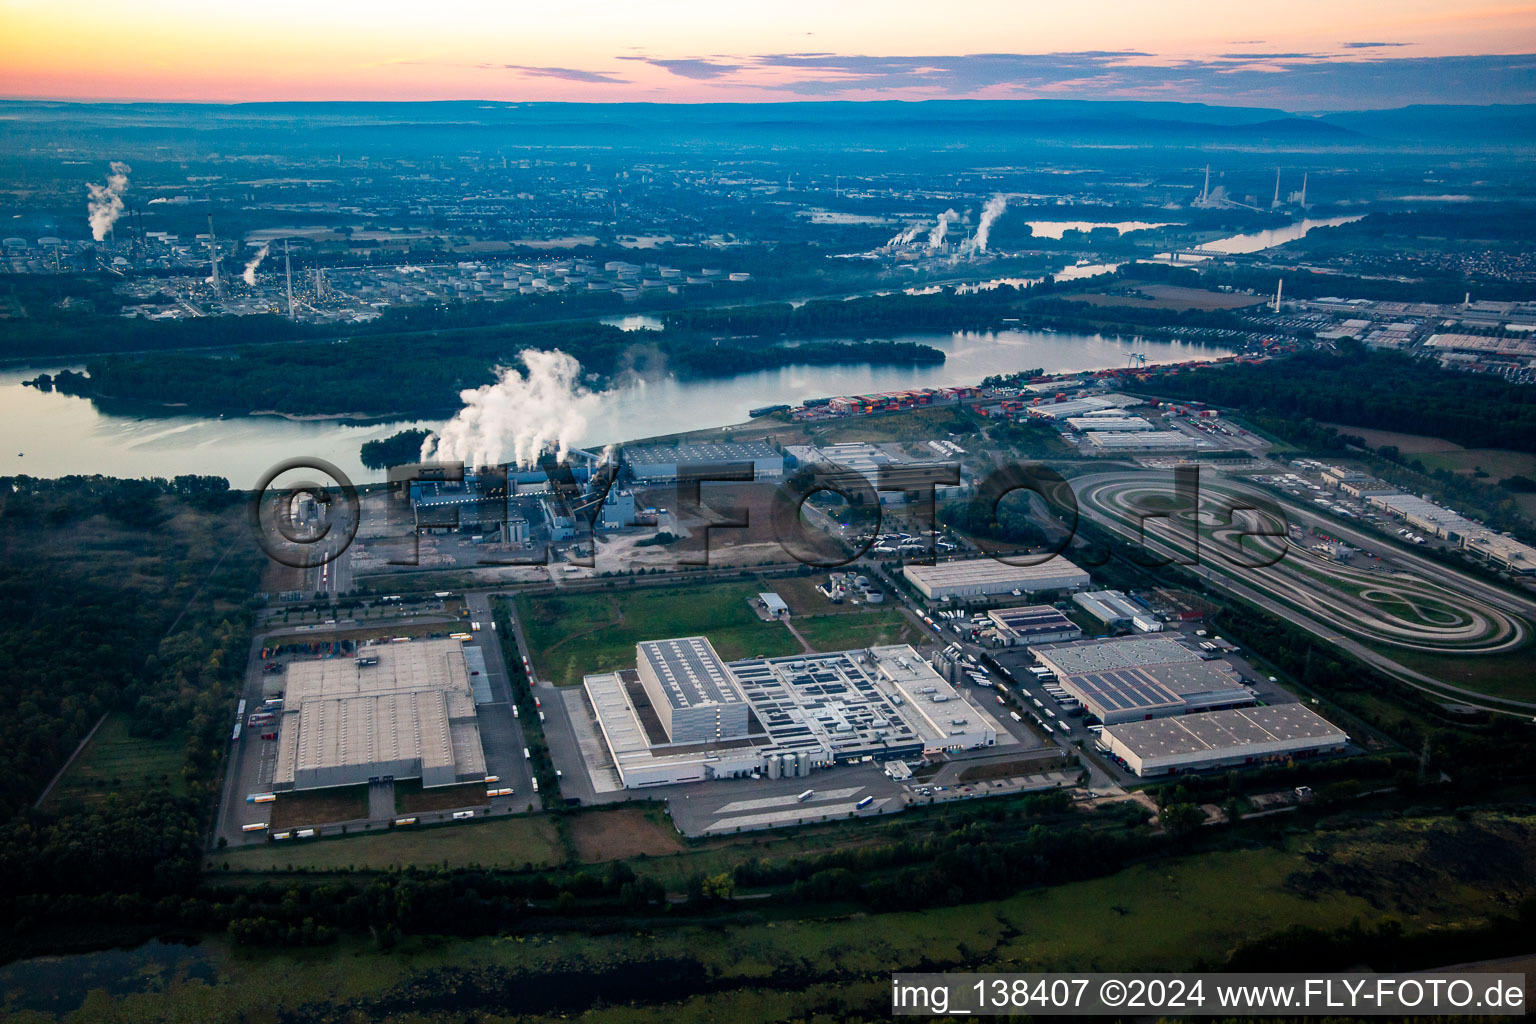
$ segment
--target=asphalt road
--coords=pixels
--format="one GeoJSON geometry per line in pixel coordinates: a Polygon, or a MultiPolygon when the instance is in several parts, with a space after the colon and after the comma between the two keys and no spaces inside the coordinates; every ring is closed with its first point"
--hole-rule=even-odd
{"type": "MultiPolygon", "coordinates": [[[[1182,566],[1190,573],[1299,627],[1405,684],[1441,699],[1451,698],[1486,711],[1527,718],[1530,710],[1536,710],[1536,703],[1494,697],[1452,685],[1402,665],[1359,642],[1340,634],[1337,628],[1320,622],[1234,578],[1230,573],[1202,563],[1182,566]],[[1529,709],[1517,712],[1511,708],[1529,709]]],[[[1081,505],[1081,512],[1094,522],[1136,543],[1143,542],[1134,529],[1085,500],[1081,505]]],[[[1185,557],[1182,550],[1149,531],[1144,542],[1149,552],[1173,559],[1185,557]]],[[[1123,473],[1078,477],[1071,482],[1082,491],[1098,481],[1125,477],[1123,473]]],[[[1282,505],[1287,514],[1298,514],[1298,522],[1310,517],[1294,506],[1282,505]]],[[[1387,547],[1379,536],[1370,539],[1368,545],[1375,550],[1387,547]]],[[[1454,573],[1444,567],[1434,565],[1435,573],[1454,573]]],[[[1329,521],[1329,528],[1338,533],[1337,525],[1329,521]]]]}

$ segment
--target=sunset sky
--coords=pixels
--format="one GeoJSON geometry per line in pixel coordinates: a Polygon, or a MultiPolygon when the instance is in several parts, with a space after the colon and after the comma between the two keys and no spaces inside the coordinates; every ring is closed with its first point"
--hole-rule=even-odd
{"type": "Polygon", "coordinates": [[[447,2],[433,4],[320,0],[275,0],[239,5],[218,0],[153,0],[111,5],[93,0],[0,0],[0,94],[11,97],[99,100],[394,100],[449,99],[694,102],[825,99],[1038,98],[1149,98],[1309,109],[1395,106],[1413,102],[1536,102],[1536,5],[1418,0],[1052,0],[953,0],[947,3],[782,0],[769,4],[587,0],[583,3],[447,2]]]}

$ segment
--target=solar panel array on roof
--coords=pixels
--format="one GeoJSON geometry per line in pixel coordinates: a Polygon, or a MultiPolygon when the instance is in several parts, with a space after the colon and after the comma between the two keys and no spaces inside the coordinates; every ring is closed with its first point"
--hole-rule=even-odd
{"type": "Polygon", "coordinates": [[[674,708],[685,708],[708,704],[735,704],[739,699],[728,679],[726,666],[702,637],[689,637],[658,641],[647,641],[638,645],[639,653],[662,683],[663,693],[674,708]]]}
{"type": "Polygon", "coordinates": [[[1102,709],[1112,713],[1116,711],[1145,711],[1178,706],[1184,703],[1179,696],[1143,671],[1133,670],[1102,672],[1070,676],[1071,689],[1078,692],[1085,705],[1102,709]]]}

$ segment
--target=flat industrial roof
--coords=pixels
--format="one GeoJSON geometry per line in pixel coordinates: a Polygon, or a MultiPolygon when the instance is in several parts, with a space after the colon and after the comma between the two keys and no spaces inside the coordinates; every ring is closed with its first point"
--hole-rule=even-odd
{"type": "Polygon", "coordinates": [[[778,457],[779,453],[768,443],[760,441],[741,442],[711,442],[680,445],[638,445],[624,447],[623,458],[627,464],[708,464],[778,457]]]}
{"type": "Polygon", "coordinates": [[[1019,607],[990,610],[987,614],[995,623],[1017,634],[1026,635],[1033,633],[1052,633],[1067,629],[1077,629],[1076,624],[1059,610],[1049,605],[1031,605],[1019,607]]]}
{"type": "Polygon", "coordinates": [[[1072,690],[1097,714],[1140,711],[1147,712],[1189,704],[1211,704],[1241,702],[1251,697],[1235,672],[1223,663],[1196,661],[1191,663],[1181,663],[1125,668],[1061,676],[1062,684],[1072,690]]]}
{"type": "Polygon", "coordinates": [[[460,776],[485,772],[484,753],[480,743],[475,698],[461,641],[449,639],[362,646],[355,656],[289,662],[284,685],[284,711],[274,783],[292,785],[300,773],[419,759],[423,769],[454,767],[460,776]]]}
{"type": "Polygon", "coordinates": [[[637,658],[654,672],[673,708],[679,709],[714,704],[738,704],[740,698],[729,670],[705,637],[697,636],[644,642],[637,645],[637,658]]]}
{"type": "Polygon", "coordinates": [[[986,583],[1025,582],[1084,572],[1078,566],[1060,555],[1054,555],[1039,564],[1015,565],[987,558],[941,562],[933,565],[909,565],[902,568],[907,577],[931,586],[947,586],[986,583]]]}
{"type": "Polygon", "coordinates": [[[1105,732],[1143,759],[1156,759],[1174,756],[1206,753],[1215,755],[1253,745],[1311,740],[1348,741],[1342,730],[1298,703],[1262,707],[1206,712],[1105,726],[1105,732]]]}
{"type": "Polygon", "coordinates": [[[1050,644],[1033,645],[1028,649],[1041,660],[1048,662],[1058,674],[1067,675],[1160,665],[1202,661],[1201,655],[1170,636],[1146,636],[1107,639],[1072,641],[1050,644]]]}
{"type": "Polygon", "coordinates": [[[288,664],[284,684],[285,707],[317,699],[429,690],[471,692],[471,687],[461,642],[453,639],[434,639],[395,644],[379,644],[359,648],[356,658],[342,657],[295,661],[288,664]],[[377,664],[364,664],[371,659],[376,659],[377,664]]]}

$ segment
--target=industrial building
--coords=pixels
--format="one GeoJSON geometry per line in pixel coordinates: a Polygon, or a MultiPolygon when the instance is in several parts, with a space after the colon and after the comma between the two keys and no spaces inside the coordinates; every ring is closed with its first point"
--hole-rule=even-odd
{"type": "Polygon", "coordinates": [[[362,647],[357,656],[291,662],[287,669],[273,787],[275,791],[306,790],[418,777],[426,788],[482,780],[486,771],[476,706],[490,699],[488,688],[478,695],[472,683],[462,646],[459,640],[427,640],[362,647]]]}
{"type": "Polygon", "coordinates": [[[1217,711],[1105,726],[1101,740],[1112,754],[1122,759],[1138,776],[1147,777],[1212,768],[1269,763],[1340,751],[1348,745],[1350,737],[1337,727],[1298,703],[1217,711]]]}
{"type": "Polygon", "coordinates": [[[1164,628],[1162,622],[1149,610],[1116,589],[1076,593],[1073,599],[1083,610],[1109,628],[1133,628],[1140,632],[1159,632],[1164,628]]]}
{"type": "Polygon", "coordinates": [[[1251,703],[1254,695],[1229,663],[1210,658],[1183,645],[1174,638],[1149,636],[1038,645],[1029,647],[1038,662],[1055,675],[1058,683],[1082,704],[1085,710],[1107,725],[1251,703]]]}
{"type": "Polygon", "coordinates": [[[773,778],[805,776],[817,768],[868,758],[883,760],[919,757],[926,751],[990,746],[997,741],[994,723],[965,700],[907,645],[725,663],[703,636],[637,644],[637,669],[585,676],[584,687],[622,786],[636,788],[760,774],[773,778]],[[687,677],[677,693],[668,693],[667,669],[674,678],[687,677]],[[695,714],[679,713],[691,708],[708,709],[695,714]]]}
{"type": "Polygon", "coordinates": [[[904,577],[929,600],[952,598],[986,597],[1018,591],[1025,593],[1054,590],[1066,590],[1089,584],[1089,574],[1062,556],[1055,555],[1038,564],[1014,565],[987,558],[942,562],[932,565],[908,565],[903,567],[904,577]]]}
{"type": "Polygon", "coordinates": [[[1086,439],[1091,446],[1105,451],[1168,450],[1212,446],[1209,441],[1176,431],[1156,430],[1138,430],[1134,431],[1097,431],[1086,434],[1086,439]]]}
{"type": "Polygon", "coordinates": [[[1032,605],[1019,607],[990,610],[987,614],[992,623],[997,642],[1003,646],[1016,646],[1073,640],[1082,636],[1082,630],[1060,611],[1050,605],[1032,605]]]}
{"type": "Polygon", "coordinates": [[[1153,423],[1143,418],[1126,416],[1117,412],[1111,413],[1071,417],[1065,421],[1071,429],[1082,432],[1135,432],[1152,431],[1156,428],[1153,423]]]}
{"type": "Polygon", "coordinates": [[[659,641],[649,641],[637,645],[637,670],[639,679],[670,741],[675,744],[746,738],[749,731],[749,717],[747,704],[729,678],[728,670],[703,636],[659,641]]]}
{"type": "Polygon", "coordinates": [[[635,481],[647,483],[671,482],[681,472],[725,465],[751,464],[757,480],[781,478],[784,472],[784,457],[765,441],[718,442],[677,445],[637,445],[624,448],[621,457],[623,465],[635,481]]]}
{"type": "Polygon", "coordinates": [[[1463,550],[1497,568],[1517,574],[1536,574],[1536,548],[1498,532],[1425,499],[1404,493],[1372,494],[1366,498],[1369,504],[1405,521],[1412,527],[1437,538],[1459,543],[1463,550]]]}
{"type": "Polygon", "coordinates": [[[1113,394],[1098,395],[1032,405],[1025,409],[1026,417],[1062,421],[1107,410],[1114,410],[1142,404],[1142,400],[1123,395],[1113,394]]]}

